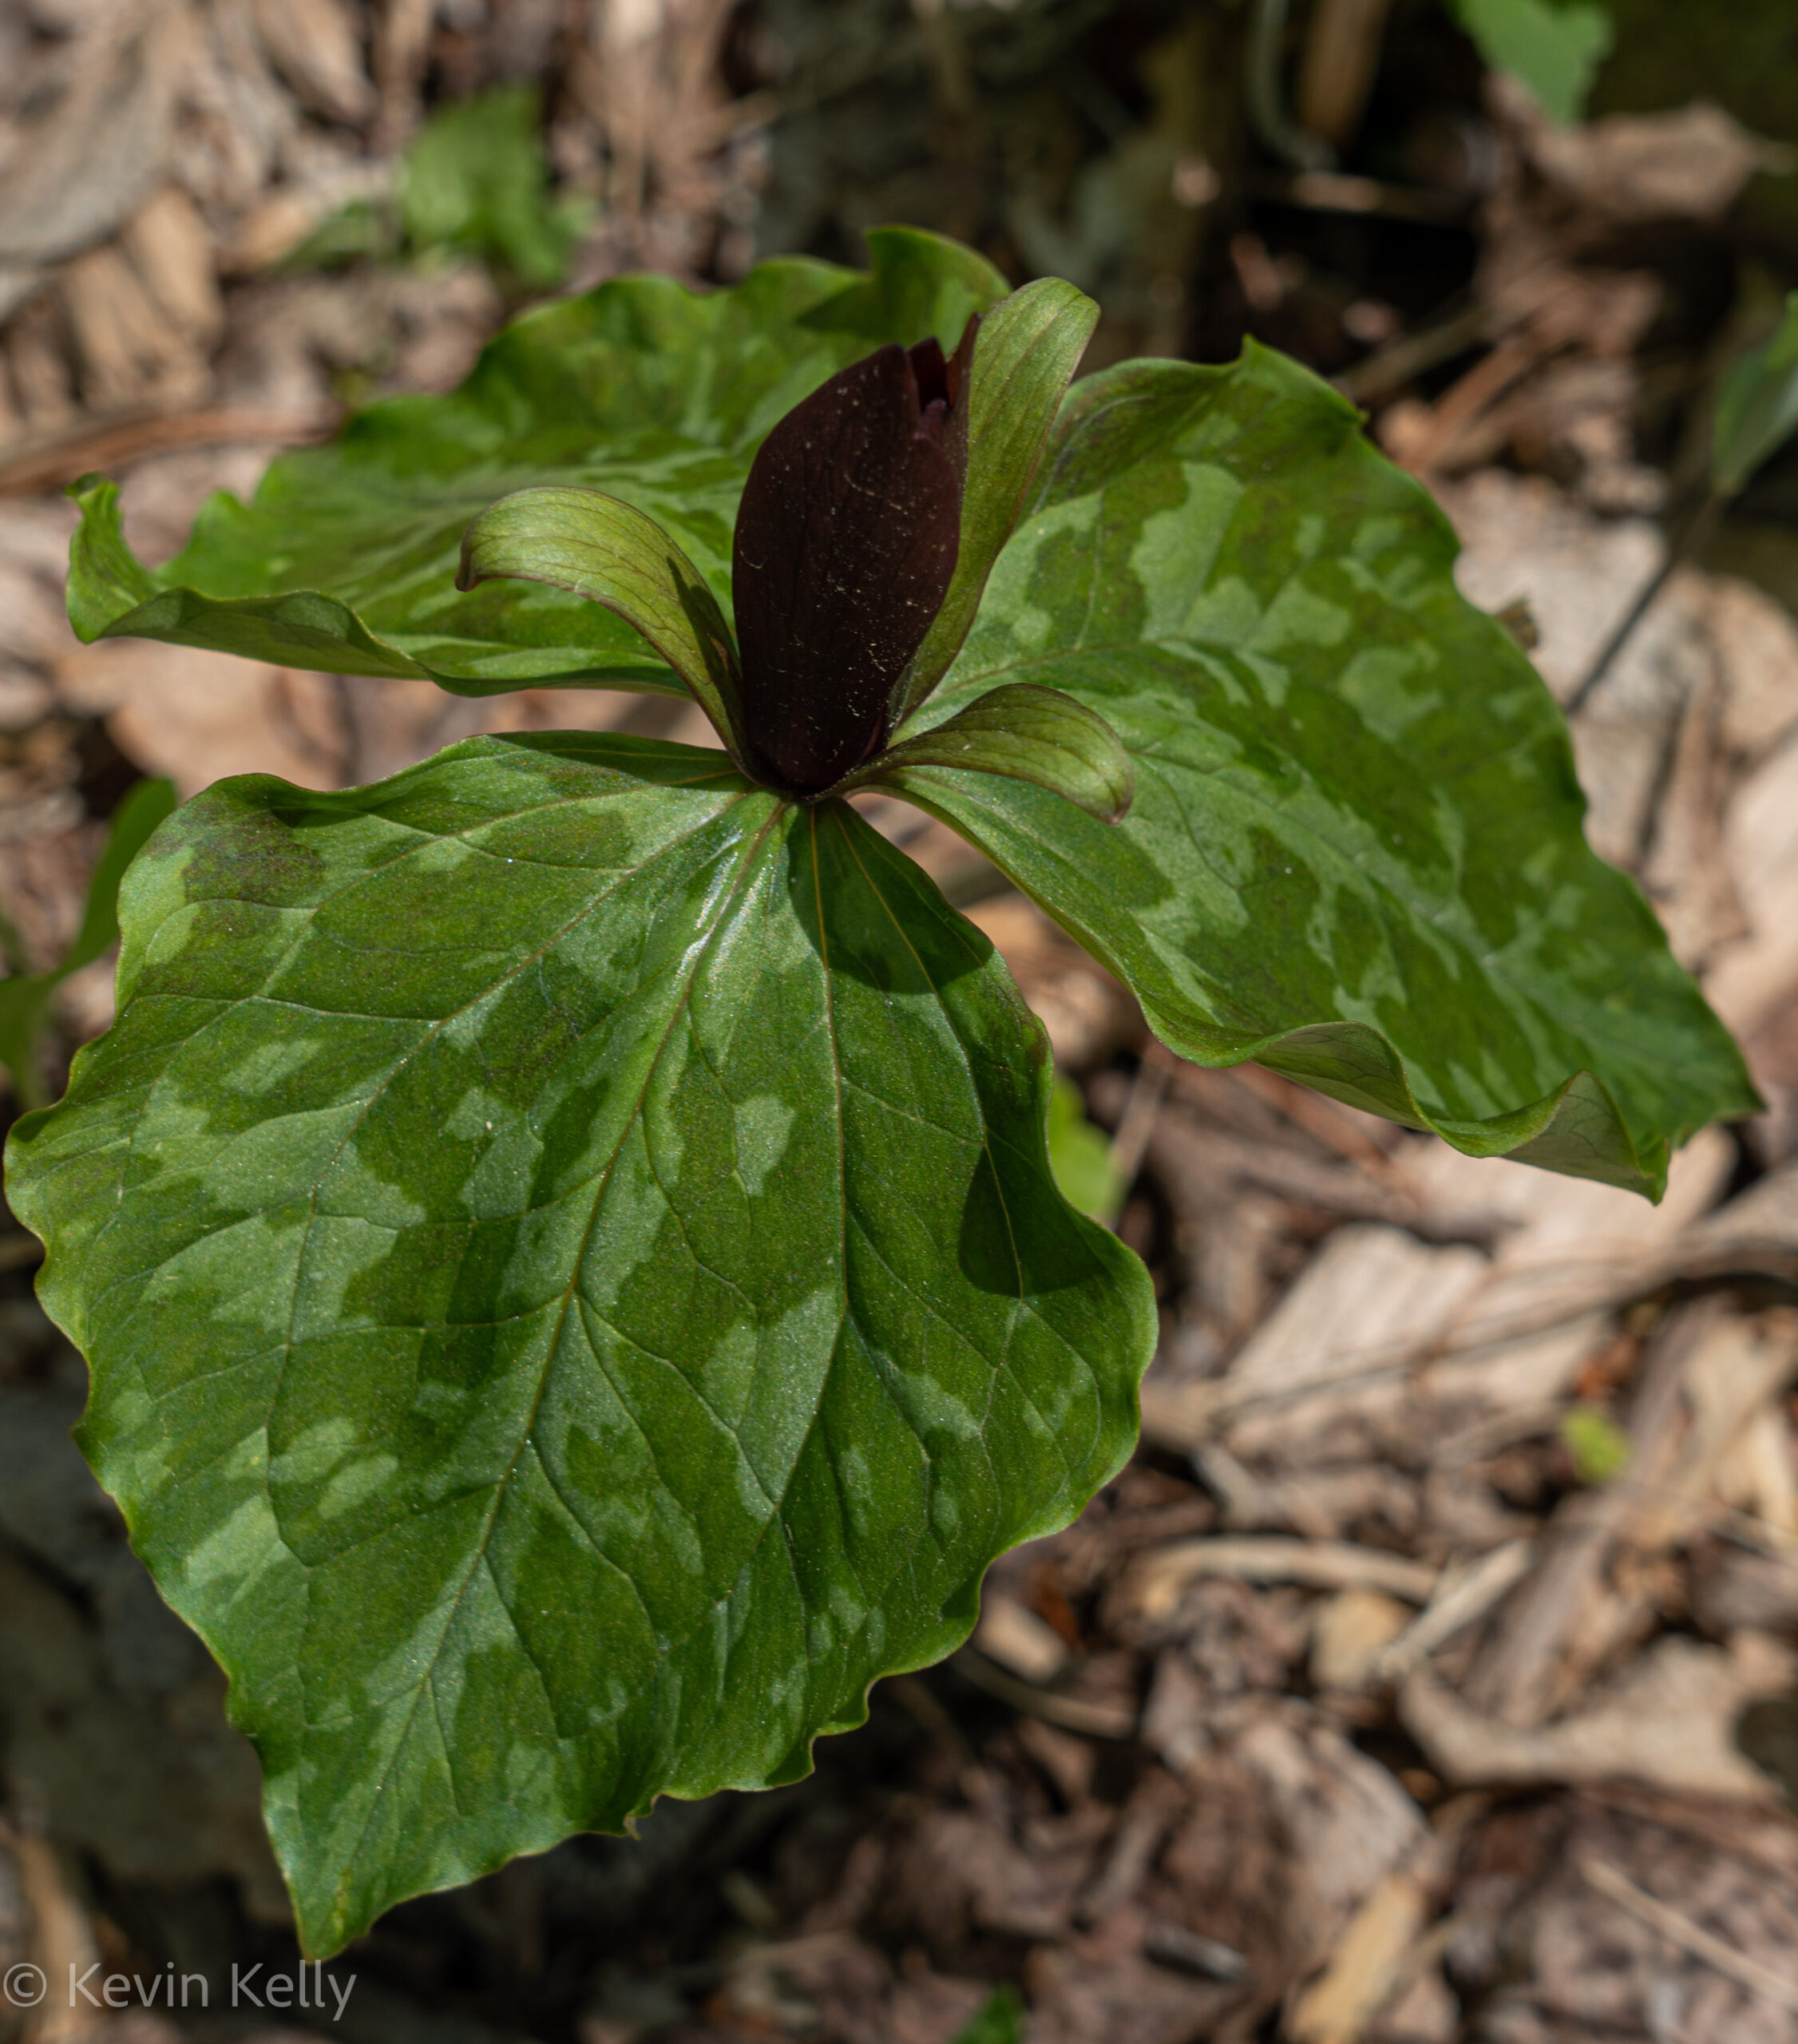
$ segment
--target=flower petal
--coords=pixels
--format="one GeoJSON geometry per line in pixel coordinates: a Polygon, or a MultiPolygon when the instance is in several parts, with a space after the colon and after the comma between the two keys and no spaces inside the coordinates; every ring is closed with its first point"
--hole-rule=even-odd
{"type": "Polygon", "coordinates": [[[874,754],[885,741],[893,687],[925,636],[951,583],[958,548],[961,489],[955,462],[921,415],[917,375],[905,349],[892,344],[841,372],[777,423],[755,458],[741,503],[734,546],[734,589],[748,743],[769,779],[804,794],[823,790],[874,754]]]}

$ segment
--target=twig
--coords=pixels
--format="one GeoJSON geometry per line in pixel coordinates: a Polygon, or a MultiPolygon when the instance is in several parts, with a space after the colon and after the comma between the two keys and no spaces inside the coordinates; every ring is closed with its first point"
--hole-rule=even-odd
{"type": "Polygon", "coordinates": [[[1158,1768],[1147,1769],[1131,1796],[1103,1862],[1076,1901],[1073,1917],[1077,1927],[1089,1928],[1104,1921],[1134,1899],[1165,1838],[1184,1808],[1185,1799],[1177,1781],[1158,1768]]]}
{"type": "Polygon", "coordinates": [[[1295,125],[1286,110],[1281,80],[1283,43],[1288,12],[1287,0],[1253,0],[1247,40],[1246,93],[1250,120],[1261,139],[1279,157],[1301,170],[1320,171],[1334,168],[1337,154],[1327,142],[1295,125]]]}
{"type": "Polygon", "coordinates": [[[1417,446],[1407,453],[1403,464],[1415,474],[1424,477],[1445,464],[1463,432],[1543,359],[1547,351],[1527,331],[1501,341],[1456,381],[1435,404],[1417,446]]]}
{"type": "Polygon", "coordinates": [[[1392,1158],[1367,1131],[1366,1118],[1356,1119],[1356,1112],[1325,1095],[1318,1093],[1268,1068],[1250,1062],[1232,1068],[1228,1075],[1237,1083],[1342,1158],[1377,1177],[1390,1180],[1393,1169],[1392,1158]]]}
{"type": "Polygon", "coordinates": [[[1420,1616],[1376,1656],[1373,1668],[1382,1679],[1391,1680],[1479,1618],[1527,1575],[1534,1562],[1534,1543],[1519,1537],[1487,1552],[1463,1571],[1443,1579],[1420,1616]]]}
{"type": "Polygon", "coordinates": [[[958,22],[945,11],[943,0],[910,0],[931,74],[933,87],[942,112],[953,117],[965,117],[975,111],[976,98],[967,49],[958,22]]]}
{"type": "Polygon", "coordinates": [[[1409,1377],[1434,1361],[1505,1348],[1583,1316],[1611,1313],[1677,1283],[1705,1285],[1752,1277],[1798,1291],[1798,1247],[1766,1240],[1698,1243],[1630,1262],[1581,1294],[1554,1297],[1532,1310],[1519,1310],[1502,1319],[1473,1321],[1421,1339],[1405,1338],[1372,1345],[1352,1367],[1334,1361],[1270,1388],[1247,1388],[1218,1380],[1170,1385],[1151,1377],[1143,1388],[1144,1433],[1155,1444],[1190,1453],[1226,1424],[1248,1415],[1293,1408],[1315,1397],[1355,1392],[1409,1377]]]}
{"type": "Polygon", "coordinates": [[[83,422],[76,427],[30,438],[0,454],[0,497],[34,494],[59,487],[91,470],[109,469],[155,454],[200,446],[257,442],[295,444],[324,438],[334,422],[317,414],[297,414],[225,407],[174,414],[148,411],[83,422]]]}
{"type": "Polygon", "coordinates": [[[1582,1862],[1580,1871],[1588,1884],[1683,1950],[1783,2009],[1798,2013],[1798,1981],[1776,1972],[1736,1950],[1667,1905],[1642,1890],[1615,1868],[1598,1860],[1582,1862]]]}
{"type": "Polygon", "coordinates": [[[1331,1539],[1308,1539],[1277,1535],[1243,1535],[1206,1538],[1174,1543],[1150,1555],[1133,1567],[1123,1595],[1132,1609],[1152,1619],[1170,1614],[1190,1583],[1209,1576],[1226,1576],[1261,1583],[1289,1583],[1317,1590],[1371,1589],[1422,1606],[1428,1602],[1441,1574],[1435,1567],[1389,1552],[1331,1539]]]}
{"type": "MultiPolygon", "coordinates": [[[[32,1955],[38,1974],[53,1983],[62,1979],[65,1965],[70,1979],[91,1967],[101,1956],[89,1917],[73,1891],[53,1847],[31,1828],[0,1826],[0,1842],[14,1854],[33,1927],[32,1955]]],[[[92,2033],[73,1996],[66,2006],[53,1992],[39,2008],[31,2030],[32,2044],[75,2044],[92,2033]]]]}
{"type": "Polygon", "coordinates": [[[1356,175],[1320,169],[1300,171],[1288,176],[1257,176],[1248,180],[1249,196],[1305,211],[1411,220],[1436,225],[1454,224],[1467,212],[1471,202],[1463,196],[1424,188],[1388,183],[1356,175]]]}
{"type": "Polygon", "coordinates": [[[1110,1147],[1110,1156],[1117,1184],[1126,1190],[1135,1180],[1152,1138],[1176,1061],[1158,1042],[1152,1042],[1143,1055],[1110,1147]]]}
{"type": "Polygon", "coordinates": [[[1395,1868],[1364,1898],[1337,1938],[1323,1969],[1298,1997],[1287,2019],[1286,2031],[1297,2044],[1360,2044],[1376,2014],[1393,1996],[1400,1972],[1424,1935],[1429,1902],[1420,1884],[1409,1872],[1395,1868]]]}
{"type": "Polygon", "coordinates": [[[1301,61],[1297,101],[1299,116],[1304,128],[1339,148],[1350,143],[1359,127],[1379,65],[1382,40],[1392,0],[1321,0],[1312,15],[1301,61]]]}
{"type": "Polygon", "coordinates": [[[1082,1736],[1111,1740],[1129,1739],[1135,1731],[1138,1713],[1123,1705],[1090,1702],[1048,1690],[1006,1673],[974,1649],[964,1647],[952,1655],[950,1665],[972,1684],[1013,1709],[1082,1736]]]}
{"type": "Polygon", "coordinates": [[[1246,1956],[1228,1944],[1193,1931],[1183,1925],[1165,1919],[1151,1917],[1143,1935],[1144,1954],[1158,1963],[1202,1978],[1235,1985],[1248,1979],[1251,1970],[1246,1956]]]}
{"type": "Polygon", "coordinates": [[[1713,489],[1706,496],[1677,540],[1669,544],[1660,566],[1646,583],[1566,703],[1565,713],[1570,719],[1579,713],[1605,677],[1677,568],[1700,550],[1711,534],[1727,499],[1713,489]]]}
{"type": "MultiPolygon", "coordinates": [[[[1616,1483],[1564,1499],[1543,1538],[1539,1563],[1483,1650],[1470,1681],[1469,1699],[1512,1726],[1533,1728],[1543,1722],[1574,1674],[1584,1675],[1593,1639],[1593,1613],[1603,1590],[1608,1559],[1625,1535],[1638,1501],[1631,1485],[1616,1483]]],[[[1688,1369],[1723,1317],[1725,1301],[1715,1293],[1673,1309],[1643,1353],[1628,1432],[1631,1476],[1651,1483],[1662,1480],[1683,1428],[1688,1369]]]]}
{"type": "Polygon", "coordinates": [[[1330,1163],[1272,1143],[1259,1143],[1215,1127],[1201,1126],[1178,1114],[1166,1116],[1152,1128],[1147,1146],[1157,1164],[1173,1174],[1232,1182],[1232,1186],[1252,1186],[1290,1202],[1353,1219],[1378,1220],[1405,1228],[1422,1240],[1490,1246],[1502,1238],[1511,1223],[1491,1210],[1455,1210],[1418,1199],[1394,1178],[1383,1157],[1379,1175],[1358,1163],[1330,1163]]]}
{"type": "Polygon", "coordinates": [[[1491,309],[1480,302],[1463,305],[1434,324],[1396,339],[1333,379],[1335,387],[1352,402],[1364,406],[1480,343],[1493,339],[1491,309]]]}

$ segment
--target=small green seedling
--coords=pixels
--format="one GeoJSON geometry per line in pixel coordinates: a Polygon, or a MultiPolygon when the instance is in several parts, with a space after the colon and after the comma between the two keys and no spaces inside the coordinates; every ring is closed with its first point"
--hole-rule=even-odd
{"type": "Polygon", "coordinates": [[[1614,1480],[1626,1468],[1630,1453],[1628,1437],[1611,1416],[1593,1406],[1580,1405],[1570,1408],[1562,1422],[1561,1438],[1571,1458],[1578,1480],[1586,1485],[1600,1486],[1614,1480]]]}
{"type": "Polygon", "coordinates": [[[1008,1983],[1002,1983],[956,2036],[952,2044],[1024,2044],[1026,2032],[1024,2006],[1017,1990],[1008,1983]]]}

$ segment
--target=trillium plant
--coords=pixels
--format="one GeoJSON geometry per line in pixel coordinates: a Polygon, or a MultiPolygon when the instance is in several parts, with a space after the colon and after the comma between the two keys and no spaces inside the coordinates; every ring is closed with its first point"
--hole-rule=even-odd
{"type": "Polygon", "coordinates": [[[1132,361],[1072,382],[1095,308],[1053,279],[1015,291],[970,251],[918,232],[883,231],[866,274],[781,259],[711,295],[637,277],[531,314],[497,339],[459,393],[377,404],[328,446],[283,457],[249,505],[214,499],[180,557],[152,574],[125,546],[112,485],[85,481],[69,601],[84,637],[133,634],[352,675],[410,676],[466,695],[549,685],[659,691],[702,706],[718,747],[588,732],[473,738],[375,786],[319,794],[255,775],[220,782],[161,822],[124,882],[117,1024],[77,1059],[65,1099],[14,1128],[10,1197],[47,1246],[42,1295],[92,1366],[81,1443],[162,1590],[226,1668],[308,1951],[330,1953],[390,1904],[677,1797],[795,1779],[819,1737],[859,1723],[876,1678],[938,1659],[968,1634],[984,1568],[1012,1543],[1066,1525],[1129,1453],[1157,1317],[1141,1264],[1058,1193],[1044,1150],[1050,1054],[991,945],[856,805],[861,790],[901,798],[955,829],[1133,990],[1151,1029],[1180,1056],[1214,1067],[1246,1060],[1455,1145],[1659,1194],[1671,1145],[1755,1102],[1736,1049],[1669,953],[1640,893],[1588,850],[1563,721],[1522,653],[1452,586],[1452,537],[1423,490],[1371,450],[1348,405],[1297,365],[1255,346],[1230,367],[1132,361]]]}

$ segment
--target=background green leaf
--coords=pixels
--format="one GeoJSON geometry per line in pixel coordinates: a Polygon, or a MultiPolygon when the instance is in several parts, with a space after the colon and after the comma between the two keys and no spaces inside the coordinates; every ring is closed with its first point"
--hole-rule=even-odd
{"type": "Polygon", "coordinates": [[[1127,1190],[1113,1158],[1110,1138],[1086,1117],[1084,1099],[1079,1086],[1071,1079],[1057,1076],[1048,1119],[1048,1155],[1056,1182],[1064,1197],[1079,1210],[1108,1226],[1113,1222],[1127,1190]]]}
{"type": "Polygon", "coordinates": [[[25,972],[18,940],[8,925],[0,923],[11,972],[0,984],[0,1060],[10,1073],[18,1097],[27,1107],[41,1104],[44,1091],[38,1065],[55,990],[69,975],[100,958],[118,941],[117,896],[128,867],[158,826],[173,811],[177,802],[172,782],[158,778],[139,781],[126,792],[113,818],[107,840],[89,883],[81,925],[69,949],[54,967],[35,974],[25,972]]]}
{"type": "Polygon", "coordinates": [[[1551,118],[1565,125],[1578,121],[1597,71],[1613,47],[1614,31],[1610,12],[1596,0],[1452,0],[1453,11],[1489,67],[1517,76],[1551,118]]]}
{"type": "Polygon", "coordinates": [[[81,636],[141,636],[328,671],[430,676],[456,693],[480,695],[552,681],[682,693],[679,681],[634,630],[599,606],[550,587],[496,581],[463,594],[453,586],[462,532],[495,498],[537,483],[583,484],[626,500],[670,530],[728,612],[731,539],[737,501],[754,450],[774,422],[832,374],[886,341],[913,343],[932,333],[952,347],[970,315],[1005,295],[1005,280],[972,251],[916,229],[873,231],[866,275],[797,258],[762,263],[733,290],[700,294],[659,276],[628,277],[522,318],[491,343],[467,382],[451,397],[390,398],[358,415],[330,446],[288,454],[273,463],[249,506],[222,493],[209,500],[184,552],[153,576],[129,556],[100,478],[78,487],[86,517],[72,545],[69,612],[81,636]]]}
{"type": "Polygon", "coordinates": [[[119,1023],[77,1059],[66,1100],[16,1127],[7,1160],[14,1209],[49,1245],[42,1295],[93,1366],[82,1444],[164,1592],[230,1673],[232,1713],[261,1753],[270,1823],[310,1950],[331,1951],[402,1895],[470,1879],[577,1828],[616,1828],[661,1791],[689,1796],[797,1777],[817,1733],[859,1723],[873,1678],[939,1658],[970,1630],[982,1571],[1006,1547],[1067,1523],[1127,1454],[1156,1317],[1142,1266],[1056,1193],[1044,1151],[1049,1053],[991,948],[909,862],[840,802],[795,810],[739,779],[719,754],[618,737],[473,739],[375,787],[319,795],[261,776],[222,782],[180,812],[127,879],[119,1023]]]}
{"type": "Polygon", "coordinates": [[[1788,294],[1781,324],[1765,343],[1733,365],[1723,379],[1718,394],[1713,438],[1712,477],[1714,489],[1723,496],[1733,496],[1745,488],[1754,474],[1798,430],[1798,291],[1788,294]]]}
{"type": "Polygon", "coordinates": [[[1424,490],[1365,444],[1351,407],[1297,364],[1253,345],[1234,367],[1127,364],[1075,386],[1025,520],[997,566],[968,646],[924,715],[946,718],[999,683],[1032,680],[1063,690],[1100,713],[1135,758],[1136,796],[1129,816],[1110,829],[1027,783],[934,766],[897,768],[883,778],[961,830],[1135,990],[1153,1028],[1180,1054],[1210,1064],[1254,1058],[1338,1098],[1440,1134],[1472,1155],[1503,1154],[1657,1194],[1669,1149],[1713,1117],[1751,1111],[1756,1103],[1737,1051],[1677,965],[1637,888],[1590,852],[1563,719],[1547,690],[1501,628],[1456,593],[1451,532],[1424,490]]]}
{"type": "Polygon", "coordinates": [[[406,152],[399,194],[399,212],[408,240],[417,248],[452,248],[476,254],[528,287],[546,288],[562,281],[579,230],[576,220],[551,202],[551,169],[541,133],[541,101],[534,86],[517,84],[442,108],[426,123],[406,152]]]}
{"type": "Polygon", "coordinates": [[[530,85],[512,85],[438,106],[426,120],[395,165],[391,188],[353,200],[314,228],[275,267],[283,274],[302,273],[369,260],[393,263],[407,255],[428,265],[445,252],[483,260],[501,287],[515,294],[552,287],[564,279],[576,244],[595,210],[592,200],[572,193],[556,196],[543,136],[541,96],[530,85]]]}

